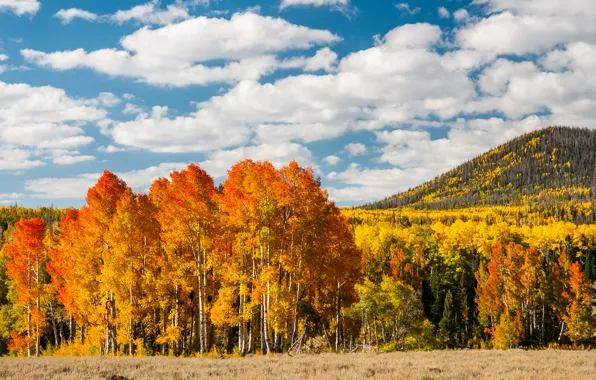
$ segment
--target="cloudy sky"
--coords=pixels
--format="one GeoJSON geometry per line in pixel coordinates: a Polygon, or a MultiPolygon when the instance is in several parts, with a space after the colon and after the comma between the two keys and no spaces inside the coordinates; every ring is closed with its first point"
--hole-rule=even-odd
{"type": "Polygon", "coordinates": [[[341,205],[358,204],[388,196],[419,184],[517,135],[550,125],[596,126],[596,8],[591,0],[439,0],[402,2],[386,0],[136,0],[0,0],[0,204],[81,206],[86,191],[105,169],[118,173],[136,190],[145,191],[154,179],[195,161],[219,182],[225,178],[226,170],[241,159],[269,160],[279,167],[293,160],[313,167],[334,200],[341,205]]]}

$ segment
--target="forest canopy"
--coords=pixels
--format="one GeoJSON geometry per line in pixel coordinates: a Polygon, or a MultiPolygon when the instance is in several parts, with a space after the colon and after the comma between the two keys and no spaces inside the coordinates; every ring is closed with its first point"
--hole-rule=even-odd
{"type": "Polygon", "coordinates": [[[311,168],[303,168],[294,162],[278,170],[271,163],[246,160],[234,165],[220,187],[196,164],[154,182],[148,194],[136,194],[116,175],[106,172],[88,192],[82,209],[1,211],[7,214],[24,216],[19,221],[6,223],[0,265],[0,335],[3,353],[25,356],[42,355],[141,355],[216,356],[279,353],[373,350],[383,351],[463,347],[478,348],[591,344],[596,327],[592,311],[592,284],[596,277],[596,225],[576,224],[573,212],[546,214],[530,206],[499,206],[441,210],[406,207],[391,210],[339,209],[330,201],[311,168]]]}

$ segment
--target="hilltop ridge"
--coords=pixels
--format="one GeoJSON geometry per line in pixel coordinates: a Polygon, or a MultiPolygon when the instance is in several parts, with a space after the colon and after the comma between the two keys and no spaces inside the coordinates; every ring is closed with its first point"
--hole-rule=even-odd
{"type": "Polygon", "coordinates": [[[382,209],[408,207],[419,209],[448,209],[469,207],[531,204],[545,206],[571,202],[577,203],[594,201],[596,197],[596,131],[583,128],[551,127],[523,135],[463,164],[452,170],[416,188],[364,206],[369,209],[382,209]]]}

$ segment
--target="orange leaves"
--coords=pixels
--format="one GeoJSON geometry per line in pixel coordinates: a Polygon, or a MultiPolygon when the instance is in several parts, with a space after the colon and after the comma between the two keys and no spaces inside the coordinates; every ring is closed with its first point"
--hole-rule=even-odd
{"type": "Polygon", "coordinates": [[[28,220],[22,219],[15,226],[15,230],[11,233],[12,243],[7,245],[6,252],[10,260],[7,264],[7,275],[15,282],[18,295],[19,303],[26,308],[26,316],[24,316],[24,322],[27,338],[20,338],[17,332],[11,332],[13,347],[23,354],[23,345],[27,346],[27,355],[31,354],[31,347],[35,341],[36,353],[39,353],[39,341],[45,321],[43,307],[43,299],[46,295],[47,289],[42,279],[42,273],[46,258],[46,248],[44,243],[45,231],[45,222],[37,218],[28,220]]]}
{"type": "Polygon", "coordinates": [[[16,331],[11,331],[10,334],[11,339],[8,345],[8,350],[15,350],[19,356],[26,356],[30,353],[28,352],[34,344],[34,340],[32,338],[25,336],[20,336],[16,331]]]}
{"type": "Polygon", "coordinates": [[[567,310],[567,314],[562,319],[567,323],[568,329],[565,333],[574,343],[583,340],[590,339],[596,331],[596,319],[592,314],[592,292],[591,285],[589,281],[581,270],[581,266],[578,262],[570,265],[569,276],[569,283],[570,291],[563,296],[569,300],[567,310]]]}
{"type": "Polygon", "coordinates": [[[24,305],[31,305],[37,296],[41,292],[39,279],[40,273],[40,262],[43,264],[45,253],[44,237],[45,235],[45,222],[39,219],[36,218],[28,220],[23,219],[16,224],[14,232],[11,234],[12,238],[12,243],[7,245],[6,253],[10,260],[7,265],[7,275],[16,282],[20,302],[24,305]]]}
{"type": "MultiPolygon", "coordinates": [[[[243,352],[254,351],[258,340],[268,347],[283,344],[279,336],[298,338],[298,327],[306,317],[314,319],[311,313],[319,313],[320,318],[341,314],[339,309],[350,304],[354,297],[353,287],[360,274],[360,253],[355,245],[347,221],[323,190],[312,169],[301,168],[295,161],[278,170],[270,163],[245,160],[232,167],[224,184],[216,189],[212,178],[195,164],[154,182],[148,195],[134,193],[121,179],[107,171],[87,193],[87,204],[80,210],[67,210],[59,228],[59,237],[47,240],[51,245],[47,269],[59,301],[72,319],[82,345],[101,349],[101,353],[168,351],[178,354],[209,351],[214,344],[222,341],[220,333],[230,340],[229,327],[239,325],[238,340],[243,352]],[[141,347],[143,342],[153,347],[141,347]]],[[[13,252],[12,274],[24,283],[23,251],[45,256],[43,221],[35,231],[36,220],[18,225],[13,252]]],[[[35,321],[45,316],[33,309],[28,320],[35,321]]],[[[30,300],[33,294],[30,288],[23,289],[24,300],[30,300]]],[[[14,347],[22,347],[24,339],[15,339],[14,347]]]]}
{"type": "Polygon", "coordinates": [[[109,171],[105,171],[94,187],[90,188],[87,194],[86,201],[89,208],[97,225],[96,227],[102,231],[106,230],[116,210],[117,204],[127,187],[125,183],[115,175],[109,171]]]}

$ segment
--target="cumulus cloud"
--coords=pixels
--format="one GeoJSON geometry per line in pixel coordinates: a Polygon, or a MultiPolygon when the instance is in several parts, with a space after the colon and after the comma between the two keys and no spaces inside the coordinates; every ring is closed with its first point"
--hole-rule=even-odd
{"type": "Polygon", "coordinates": [[[416,7],[412,8],[408,3],[399,3],[395,5],[396,8],[406,14],[411,16],[419,13],[421,9],[420,7],[416,7]]]}
{"type": "Polygon", "coordinates": [[[77,163],[91,161],[95,160],[95,156],[85,155],[79,155],[75,156],[69,155],[63,155],[57,157],[53,159],[53,163],[57,165],[72,165],[77,163]]]}
{"type": "Polygon", "coordinates": [[[13,192],[14,193],[0,193],[0,204],[5,204],[3,205],[10,204],[14,204],[18,202],[20,200],[26,197],[26,194],[13,192]]]}
{"type": "Polygon", "coordinates": [[[263,144],[256,146],[251,146],[241,147],[231,150],[223,150],[214,152],[209,155],[208,159],[200,163],[200,166],[215,178],[220,178],[225,176],[228,170],[237,162],[246,159],[251,159],[255,161],[269,161],[278,168],[286,165],[293,160],[304,166],[314,166],[312,154],[307,148],[301,145],[293,143],[288,143],[284,144],[263,144]]]}
{"type": "Polygon", "coordinates": [[[120,10],[110,17],[111,20],[118,23],[124,23],[130,21],[137,21],[144,24],[163,25],[167,25],[190,18],[187,7],[180,4],[174,4],[168,5],[166,9],[160,9],[160,5],[158,1],[155,1],[134,7],[128,10],[120,10]]]}
{"type": "MultiPolygon", "coordinates": [[[[340,37],[326,30],[318,30],[292,24],[282,19],[262,16],[252,13],[238,13],[227,19],[199,17],[156,29],[142,28],[134,33],[123,38],[121,44],[124,50],[106,49],[89,52],[82,49],[49,53],[27,49],[22,50],[22,54],[28,62],[57,70],[66,70],[78,68],[88,68],[108,75],[135,78],[150,84],[179,86],[200,85],[217,82],[237,82],[244,79],[258,79],[282,66],[275,57],[276,53],[298,49],[309,49],[316,45],[333,43],[339,41],[340,37]],[[206,65],[213,60],[225,60],[225,64],[218,66],[206,65]]],[[[309,67],[324,68],[329,64],[330,53],[322,51],[323,56],[316,56],[304,67],[309,67]]]]}
{"type": "Polygon", "coordinates": [[[33,158],[33,152],[21,149],[7,148],[0,146],[0,171],[16,171],[38,167],[45,165],[43,161],[33,158]]]}
{"type": "Polygon", "coordinates": [[[26,15],[28,14],[33,15],[37,13],[41,6],[39,1],[35,0],[0,0],[0,12],[5,11],[11,12],[19,16],[26,15]]]}
{"type": "Polygon", "coordinates": [[[118,24],[123,24],[129,22],[135,22],[148,25],[167,25],[192,18],[189,11],[193,8],[199,5],[208,6],[209,2],[205,0],[193,1],[184,1],[180,0],[163,8],[162,9],[160,0],[154,0],[147,3],[135,6],[129,9],[123,10],[119,10],[113,14],[100,15],[84,10],[76,8],[64,9],[59,10],[54,16],[60,19],[63,24],[68,24],[77,18],[92,22],[110,22],[118,24]]]}
{"type": "MultiPolygon", "coordinates": [[[[375,130],[408,122],[433,115],[446,118],[455,117],[475,95],[474,85],[464,70],[435,51],[434,46],[441,41],[441,32],[438,27],[426,24],[400,26],[386,34],[376,46],[352,54],[335,63],[333,72],[325,75],[304,74],[283,78],[271,83],[262,84],[254,80],[244,80],[223,94],[197,104],[197,110],[184,116],[170,117],[165,114],[140,112],[135,120],[124,122],[114,121],[104,131],[116,144],[158,152],[204,152],[244,145],[251,141],[258,144],[319,141],[340,136],[349,130],[375,130]]],[[[329,56],[331,51],[320,54],[329,56]]]]}
{"type": "Polygon", "coordinates": [[[464,10],[463,8],[458,10],[453,13],[453,16],[456,21],[463,22],[469,20],[470,18],[469,12],[465,9],[464,10]]]}
{"type": "Polygon", "coordinates": [[[490,52],[495,55],[510,54],[542,53],[560,44],[564,44],[579,40],[592,43],[596,42],[596,10],[591,0],[576,0],[563,3],[558,0],[527,0],[523,1],[507,0],[486,0],[475,2],[486,5],[487,17],[479,18],[477,22],[457,31],[457,42],[461,47],[490,52]]]}
{"type": "Polygon", "coordinates": [[[282,0],[280,5],[280,9],[284,9],[289,7],[302,6],[309,6],[320,7],[324,6],[339,7],[345,7],[349,5],[349,0],[282,0]]]}
{"type": "Polygon", "coordinates": [[[451,13],[445,7],[442,7],[438,8],[438,14],[440,18],[446,19],[451,17],[451,13]]]}
{"type": "Polygon", "coordinates": [[[228,122],[224,115],[212,115],[207,111],[201,110],[190,116],[168,117],[168,108],[155,106],[150,114],[141,114],[134,120],[126,122],[116,122],[105,132],[110,135],[117,144],[164,153],[205,152],[245,144],[249,139],[250,131],[246,126],[238,124],[231,124],[226,128],[221,128],[228,122]]]}
{"type": "Polygon", "coordinates": [[[102,146],[98,147],[97,151],[104,153],[115,153],[122,152],[126,151],[126,149],[117,147],[112,145],[108,145],[106,146],[102,146]]]}
{"type": "Polygon", "coordinates": [[[329,165],[333,166],[338,164],[341,161],[340,157],[333,155],[331,155],[324,158],[323,161],[329,165]]]}
{"type": "Polygon", "coordinates": [[[367,152],[367,148],[364,144],[358,143],[350,143],[344,147],[344,149],[351,157],[362,155],[366,153],[367,152]]]}
{"type": "MultiPolygon", "coordinates": [[[[81,199],[85,197],[88,189],[94,185],[100,177],[102,173],[88,173],[76,177],[64,178],[43,178],[25,181],[25,188],[31,197],[46,199],[81,199]]],[[[128,184],[132,188],[137,191],[146,191],[154,180],[161,177],[168,177],[171,172],[175,170],[180,170],[188,165],[185,163],[162,163],[162,164],[139,170],[135,170],[116,174],[128,184]]]]}
{"type": "Polygon", "coordinates": [[[373,169],[363,168],[357,164],[352,164],[343,172],[337,173],[333,176],[333,180],[346,185],[341,188],[330,186],[328,190],[331,198],[342,204],[361,204],[376,199],[382,199],[415,186],[425,181],[430,179],[434,176],[434,172],[424,169],[416,169],[404,170],[399,168],[387,169],[373,169]]]}
{"type": "MultiPolygon", "coordinates": [[[[249,13],[236,14],[229,18],[186,17],[167,19],[168,26],[144,27],[122,39],[121,47],[88,52],[83,49],[52,53],[24,50],[22,55],[30,62],[57,70],[87,68],[113,76],[127,77],[155,85],[185,86],[218,82],[231,84],[206,101],[196,102],[191,112],[175,113],[163,103],[153,108],[136,106],[128,97],[121,111],[133,120],[122,121],[102,110],[121,104],[119,96],[101,95],[94,99],[71,101],[105,114],[80,120],[68,119],[46,120],[29,121],[37,114],[15,112],[11,118],[30,115],[3,127],[0,112],[0,136],[13,144],[4,148],[19,151],[21,161],[1,162],[6,167],[35,167],[61,156],[80,156],[76,149],[88,142],[80,124],[95,120],[109,141],[97,150],[104,153],[135,149],[166,153],[204,152],[203,167],[219,178],[236,161],[243,158],[270,159],[279,166],[296,157],[304,164],[316,164],[307,143],[334,139],[349,132],[370,133],[377,137],[374,145],[362,146],[371,158],[368,164],[328,174],[331,196],[344,204],[363,203],[409,189],[511,138],[552,124],[596,126],[596,14],[589,0],[575,0],[565,3],[555,0],[476,0],[468,7],[451,13],[443,8],[438,15],[456,20],[455,28],[446,34],[437,26],[424,23],[400,25],[382,36],[375,36],[371,47],[339,57],[329,46],[341,38],[330,31],[307,28],[283,20],[249,13]],[[288,76],[262,77],[282,68],[302,71],[288,76]],[[43,140],[57,135],[56,141],[42,148],[43,140]],[[32,126],[27,134],[11,126],[32,126]],[[52,153],[37,155],[39,148],[52,153]]],[[[280,8],[302,5],[319,6],[351,6],[347,1],[309,0],[288,0],[280,2],[280,8]]],[[[339,164],[339,156],[326,156],[320,163],[330,166],[339,164]]],[[[405,13],[416,12],[406,3],[396,5],[405,13]]],[[[139,16],[133,19],[140,23],[161,24],[139,16]]],[[[155,7],[153,11],[165,11],[169,8],[155,7]]]]}
{"type": "Polygon", "coordinates": [[[308,72],[315,72],[321,70],[328,72],[332,72],[336,71],[336,66],[338,55],[327,47],[317,51],[315,55],[311,57],[301,57],[289,59],[281,62],[280,67],[285,68],[300,68],[308,72]]]}
{"type": "MultiPolygon", "coordinates": [[[[64,90],[48,86],[42,87],[35,87],[25,84],[8,84],[0,81],[0,170],[21,170],[45,165],[43,157],[54,150],[76,148],[87,145],[94,141],[92,137],[86,136],[85,132],[79,125],[99,120],[106,116],[106,111],[99,107],[103,103],[99,100],[75,99],[67,96],[64,90]]],[[[107,99],[100,95],[99,99],[107,99]]]]}
{"type": "Polygon", "coordinates": [[[60,19],[62,23],[66,25],[70,23],[75,19],[82,19],[88,21],[97,21],[101,17],[94,13],[79,9],[75,8],[71,8],[69,9],[62,9],[57,12],[54,16],[60,19]]]}

